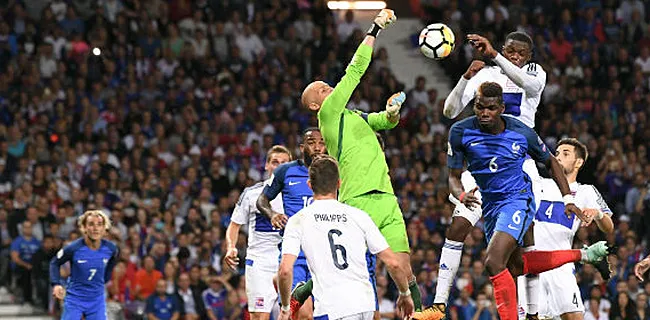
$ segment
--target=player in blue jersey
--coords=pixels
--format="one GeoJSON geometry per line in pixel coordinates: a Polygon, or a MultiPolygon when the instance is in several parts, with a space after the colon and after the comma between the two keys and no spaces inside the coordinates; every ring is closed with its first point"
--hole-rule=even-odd
{"type": "MultiPolygon", "coordinates": [[[[308,168],[314,156],[326,153],[325,143],[319,128],[309,128],[304,131],[303,142],[300,146],[303,158],[282,164],[274,172],[271,184],[265,187],[258,199],[257,204],[258,210],[269,218],[274,228],[283,229],[288,219],[313,201],[313,193],[307,184],[308,176],[308,168]],[[282,193],[284,213],[280,213],[273,210],[270,201],[275,198],[282,193]]],[[[311,278],[304,254],[301,253],[295,263],[294,270],[293,288],[301,282],[305,282],[311,278]]],[[[299,319],[310,318],[313,311],[313,303],[310,298],[300,309],[297,315],[299,319]]],[[[305,288],[306,291],[312,288],[305,288]]]]}
{"type": "MultiPolygon", "coordinates": [[[[606,245],[602,242],[584,250],[538,251],[522,253],[518,248],[524,243],[524,236],[533,236],[529,229],[536,209],[531,179],[521,168],[528,154],[535,160],[544,163],[561,191],[565,205],[565,213],[569,215],[575,214],[585,221],[584,215],[576,206],[562,167],[547,149],[543,142],[531,128],[515,118],[503,116],[505,108],[501,86],[493,82],[484,82],[479,86],[474,105],[475,115],[453,125],[449,134],[448,165],[450,169],[449,182],[450,193],[471,210],[482,205],[488,249],[485,264],[494,288],[494,293],[500,318],[504,320],[516,320],[518,316],[516,288],[513,275],[536,273],[550,270],[569,262],[582,260],[592,262],[601,260],[608,253],[606,245]],[[475,190],[465,193],[461,181],[464,161],[475,180],[482,196],[482,204],[474,194],[475,190]]],[[[427,318],[426,311],[414,314],[413,319],[427,318]]]]}
{"type": "Polygon", "coordinates": [[[115,244],[103,238],[106,232],[111,226],[111,222],[101,210],[91,210],[86,212],[77,220],[83,237],[72,242],[58,252],[50,264],[50,277],[53,287],[53,296],[64,301],[62,320],[80,320],[83,316],[86,320],[101,319],[107,319],[106,306],[105,285],[111,278],[112,271],[119,257],[119,251],[115,244]],[[65,289],[60,274],[60,266],[69,260],[71,264],[70,274],[65,289]]]}

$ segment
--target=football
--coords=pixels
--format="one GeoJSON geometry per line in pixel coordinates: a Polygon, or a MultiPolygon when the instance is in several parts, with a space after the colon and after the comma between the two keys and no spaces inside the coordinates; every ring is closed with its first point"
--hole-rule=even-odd
{"type": "Polygon", "coordinates": [[[429,25],[421,31],[419,38],[419,46],[421,51],[426,57],[438,60],[444,59],[451,54],[455,46],[455,36],[452,30],[444,24],[440,23],[435,23],[429,25]]]}

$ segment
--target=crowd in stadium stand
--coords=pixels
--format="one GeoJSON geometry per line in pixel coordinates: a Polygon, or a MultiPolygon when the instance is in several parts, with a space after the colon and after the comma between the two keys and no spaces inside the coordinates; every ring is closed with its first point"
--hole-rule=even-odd
{"type": "MultiPolygon", "coordinates": [[[[221,264],[225,249],[224,232],[242,189],[264,178],[265,150],[280,143],[299,156],[300,130],[316,124],[313,117],[299,106],[304,85],[317,78],[335,84],[365,33],[350,12],[341,20],[327,9],[326,1],[102,0],[7,0],[0,8],[0,291],[10,289],[17,301],[57,315],[60,309],[50,298],[47,264],[61,246],[80,236],[75,226],[76,217],[91,207],[105,212],[115,223],[109,237],[119,245],[122,257],[107,288],[112,310],[133,315],[152,312],[145,302],[154,294],[180,295],[192,288],[194,306],[179,306],[181,313],[204,315],[210,307],[224,319],[241,319],[247,305],[243,273],[246,238],[240,237],[241,266],[236,274],[221,264]],[[208,289],[223,297],[221,302],[206,306],[199,294],[208,289]],[[166,279],[166,287],[156,287],[157,279],[166,279]]],[[[591,266],[579,267],[576,274],[590,319],[646,319],[649,315],[650,282],[639,284],[630,271],[634,264],[648,254],[650,236],[649,143],[650,65],[650,3],[626,0],[534,1],[423,0],[413,8],[425,22],[441,21],[454,28],[458,41],[455,53],[441,64],[454,84],[471,61],[473,52],[462,40],[468,32],[486,35],[498,49],[509,31],[526,31],[535,39],[535,59],[549,74],[535,128],[552,150],[560,137],[577,137],[589,146],[589,158],[578,180],[598,186],[614,213],[616,232],[606,237],[593,226],[579,230],[575,240],[576,248],[603,238],[620,247],[617,256],[610,258],[616,274],[606,283],[591,266]]],[[[366,111],[380,111],[391,94],[407,88],[408,98],[399,128],[384,135],[392,179],[402,207],[413,252],[412,261],[426,306],[432,303],[437,276],[438,258],[453,211],[447,199],[446,135],[452,121],[441,116],[443,97],[420,77],[403,84],[390,72],[388,55],[380,40],[371,66],[348,106],[366,111]]],[[[482,261],[486,245],[480,224],[466,240],[459,276],[452,291],[452,319],[496,319],[496,309],[475,302],[493,297],[482,261]]],[[[391,319],[397,291],[382,269],[377,284],[384,319],[391,319]]]]}

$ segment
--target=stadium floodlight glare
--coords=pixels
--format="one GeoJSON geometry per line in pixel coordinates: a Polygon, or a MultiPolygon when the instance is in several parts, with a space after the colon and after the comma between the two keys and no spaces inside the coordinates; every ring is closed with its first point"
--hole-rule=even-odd
{"type": "Polygon", "coordinates": [[[328,1],[328,8],[331,10],[378,10],[386,8],[386,3],[383,1],[328,1]]]}

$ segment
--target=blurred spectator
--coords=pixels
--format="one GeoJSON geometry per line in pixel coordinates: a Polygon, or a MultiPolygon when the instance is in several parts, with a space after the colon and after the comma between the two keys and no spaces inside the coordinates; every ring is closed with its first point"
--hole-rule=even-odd
{"type": "Polygon", "coordinates": [[[16,283],[21,284],[22,292],[22,303],[27,304],[33,303],[32,292],[33,287],[32,282],[33,256],[39,249],[42,243],[32,235],[32,221],[29,220],[22,223],[21,235],[15,238],[11,244],[11,257],[13,273],[16,278],[16,283]]]}
{"type": "Polygon", "coordinates": [[[185,319],[192,320],[204,319],[207,317],[204,303],[200,292],[194,291],[190,287],[190,279],[188,273],[181,273],[178,279],[176,296],[181,306],[181,316],[185,316],[185,319]]]}
{"type": "Polygon", "coordinates": [[[338,23],[337,28],[337,34],[340,42],[346,42],[349,36],[356,30],[361,28],[358,22],[355,21],[354,16],[354,11],[348,10],[345,14],[344,20],[338,23]]]}
{"type": "Polygon", "coordinates": [[[139,299],[143,300],[153,294],[157,287],[158,281],[162,279],[162,273],[159,271],[154,269],[155,263],[154,258],[150,256],[143,257],[143,267],[137,271],[135,275],[134,288],[134,295],[139,299]]]}
{"type": "Polygon", "coordinates": [[[167,293],[166,292],[167,282],[163,279],[161,279],[156,282],[156,288],[154,293],[150,295],[147,299],[146,313],[148,318],[153,319],[168,320],[180,318],[180,306],[175,296],[167,293]]]}

